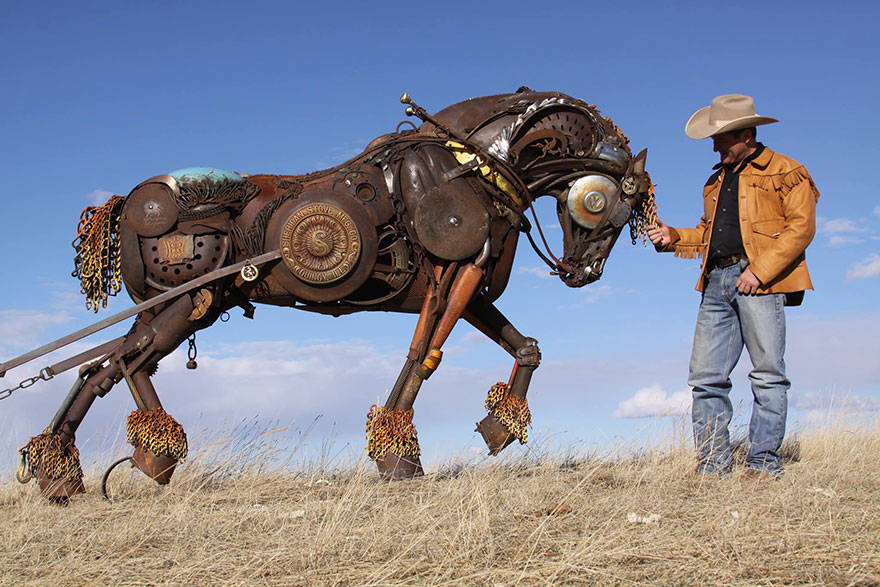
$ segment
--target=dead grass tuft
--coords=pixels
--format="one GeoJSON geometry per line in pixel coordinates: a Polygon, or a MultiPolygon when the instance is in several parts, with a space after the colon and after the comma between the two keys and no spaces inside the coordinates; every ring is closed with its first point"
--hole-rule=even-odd
{"type": "Polygon", "coordinates": [[[62,508],[45,503],[34,486],[0,485],[0,582],[19,584],[366,584],[632,584],[636,583],[753,585],[808,584],[880,585],[880,427],[850,430],[830,429],[806,435],[789,448],[785,477],[778,481],[747,479],[740,468],[726,479],[695,477],[691,452],[678,447],[670,452],[644,451],[636,458],[615,460],[545,456],[478,467],[449,465],[421,479],[392,483],[380,482],[370,462],[345,470],[308,469],[279,473],[254,446],[245,444],[238,453],[204,451],[180,467],[170,486],[158,487],[137,472],[115,474],[110,484],[115,503],[104,502],[98,494],[98,473],[86,477],[89,492],[62,508]]]}

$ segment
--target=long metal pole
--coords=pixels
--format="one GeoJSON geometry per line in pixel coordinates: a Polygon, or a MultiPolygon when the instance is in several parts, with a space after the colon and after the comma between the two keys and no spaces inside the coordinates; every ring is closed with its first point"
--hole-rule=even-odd
{"type": "Polygon", "coordinates": [[[22,355],[0,365],[0,377],[4,377],[8,370],[21,365],[106,328],[128,318],[198,287],[224,277],[238,272],[246,265],[260,265],[281,257],[280,249],[214,271],[159,295],[133,307],[118,313],[103,320],[22,355]]]}

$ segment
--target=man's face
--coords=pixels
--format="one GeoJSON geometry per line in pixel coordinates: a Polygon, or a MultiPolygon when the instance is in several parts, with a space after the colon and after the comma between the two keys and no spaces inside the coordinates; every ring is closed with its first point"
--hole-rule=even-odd
{"type": "Polygon", "coordinates": [[[723,133],[713,136],[713,150],[719,153],[721,163],[725,165],[730,165],[738,163],[745,159],[749,155],[753,148],[751,144],[751,131],[743,129],[723,133]]]}

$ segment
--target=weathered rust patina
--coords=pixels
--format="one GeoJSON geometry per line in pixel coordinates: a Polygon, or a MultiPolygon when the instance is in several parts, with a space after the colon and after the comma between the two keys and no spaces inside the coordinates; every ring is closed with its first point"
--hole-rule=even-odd
{"type": "MultiPolygon", "coordinates": [[[[421,119],[421,125],[403,125],[371,142],[363,152],[336,167],[303,175],[243,175],[211,168],[190,168],[139,183],[123,203],[117,199],[84,215],[77,240],[77,263],[90,304],[102,303],[123,280],[136,304],[137,318],[128,334],[111,347],[80,354],[90,362],[47,432],[60,459],[76,455],[73,435],[94,400],[125,379],[138,408],[129,419],[129,441],[136,447],[130,462],[159,483],[167,483],[187,448],[184,429],[164,412],[150,380],[160,360],[189,338],[191,368],[196,368],[194,334],[237,305],[252,317],[255,303],[278,305],[336,316],[361,311],[409,312],[419,315],[408,355],[384,405],[371,408],[366,428],[368,451],[385,479],[412,477],[423,473],[412,410],[421,386],[442,363],[442,346],[462,317],[512,355],[515,366],[508,381],[493,385],[485,405],[489,413],[477,426],[493,455],[515,440],[525,443],[531,416],[525,396],[541,355],[536,341],[520,333],[494,305],[508,283],[518,238],[524,232],[539,255],[567,286],[580,287],[600,278],[606,260],[623,227],[629,222],[633,241],[654,215],[651,180],[645,171],[645,151],[633,157],[623,132],[588,103],[556,92],[536,92],[524,87],[516,92],[470,99],[431,114],[403,95],[408,114],[421,119]],[[540,195],[554,198],[564,239],[560,256],[551,252],[531,207],[540,195]]],[[[45,489],[61,474],[35,465],[33,447],[19,478],[37,477],[45,489]]],[[[64,487],[49,495],[76,493],[82,482],[66,468],[64,487]]],[[[57,346],[47,345],[0,366],[0,373],[57,346]]]]}

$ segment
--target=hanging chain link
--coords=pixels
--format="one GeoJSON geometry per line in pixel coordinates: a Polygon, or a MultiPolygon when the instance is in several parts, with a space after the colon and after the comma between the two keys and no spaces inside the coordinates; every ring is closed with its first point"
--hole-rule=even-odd
{"type": "Polygon", "coordinates": [[[188,348],[187,352],[188,360],[186,364],[186,369],[196,369],[198,365],[196,361],[197,353],[196,340],[196,336],[194,332],[188,339],[188,348]]]}
{"type": "Polygon", "coordinates": [[[103,206],[89,206],[83,210],[77,229],[77,235],[72,244],[76,252],[72,275],[80,280],[82,293],[86,295],[86,308],[97,312],[100,307],[106,307],[108,298],[121,290],[121,244],[119,238],[119,218],[124,198],[114,194],[103,206]]]}
{"type": "Polygon", "coordinates": [[[648,241],[647,232],[651,226],[657,226],[659,221],[657,209],[656,198],[654,192],[655,185],[651,183],[647,196],[640,208],[634,209],[630,221],[630,234],[633,246],[635,245],[640,237],[644,246],[647,246],[648,241]]]}
{"type": "Polygon", "coordinates": [[[45,368],[40,371],[38,375],[22,380],[17,386],[0,391],[0,400],[8,398],[16,391],[20,389],[25,389],[30,387],[38,381],[50,381],[54,376],[54,374],[50,372],[48,368],[45,368]]]}

